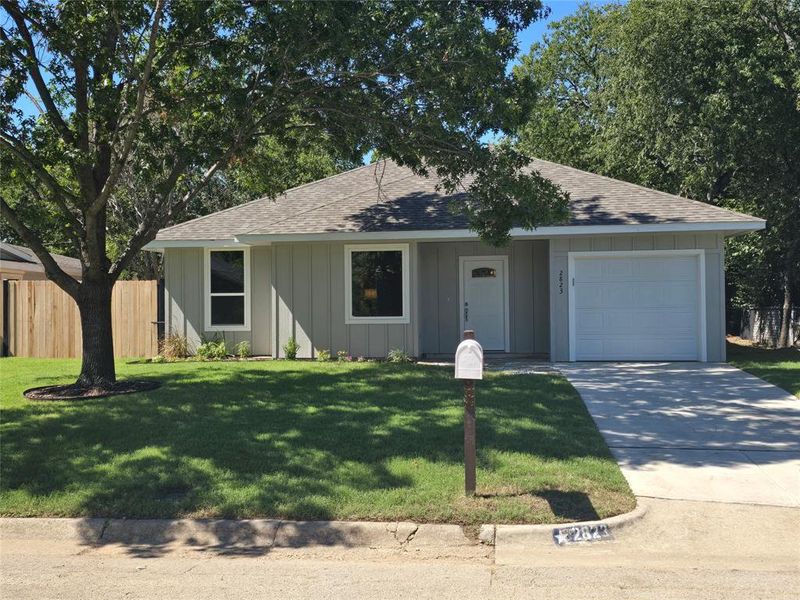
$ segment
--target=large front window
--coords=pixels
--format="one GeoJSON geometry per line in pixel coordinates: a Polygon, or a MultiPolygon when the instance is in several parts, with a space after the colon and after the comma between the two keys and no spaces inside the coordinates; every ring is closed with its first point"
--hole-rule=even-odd
{"type": "Polygon", "coordinates": [[[351,324],[360,323],[409,323],[409,308],[408,245],[401,245],[380,245],[346,246],[345,255],[346,322],[351,324]]]}
{"type": "Polygon", "coordinates": [[[249,252],[244,249],[208,249],[206,255],[206,330],[240,330],[249,328],[249,252]]]}

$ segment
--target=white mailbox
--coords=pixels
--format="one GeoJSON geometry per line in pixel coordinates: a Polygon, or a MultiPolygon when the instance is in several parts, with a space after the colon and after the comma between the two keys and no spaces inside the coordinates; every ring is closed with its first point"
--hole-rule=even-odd
{"type": "Polygon", "coordinates": [[[460,379],[471,379],[475,380],[482,379],[483,367],[483,351],[481,345],[473,339],[466,339],[460,343],[456,350],[455,359],[455,378],[460,379]]]}

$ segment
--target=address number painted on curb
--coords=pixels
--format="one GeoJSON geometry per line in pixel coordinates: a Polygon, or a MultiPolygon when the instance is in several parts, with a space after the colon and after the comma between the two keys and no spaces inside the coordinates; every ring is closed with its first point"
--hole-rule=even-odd
{"type": "Polygon", "coordinates": [[[608,541],[613,539],[610,529],[606,524],[600,524],[596,525],[574,526],[553,529],[553,539],[556,545],[562,546],[570,544],[603,541],[608,541]]]}

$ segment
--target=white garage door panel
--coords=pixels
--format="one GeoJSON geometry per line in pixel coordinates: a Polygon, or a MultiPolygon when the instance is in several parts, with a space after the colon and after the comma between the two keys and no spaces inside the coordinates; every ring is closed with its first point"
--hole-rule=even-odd
{"type": "MultiPolygon", "coordinates": [[[[674,281],[666,282],[646,282],[585,283],[580,283],[581,294],[576,296],[576,308],[580,310],[586,308],[631,309],[645,307],[674,307],[679,308],[694,304],[697,296],[697,282],[674,281]]],[[[576,277],[576,287],[581,281],[576,277]]]]}
{"type": "Polygon", "coordinates": [[[602,338],[588,337],[578,338],[582,352],[576,360],[697,360],[697,339],[693,336],[689,338],[662,338],[657,340],[633,339],[629,337],[602,338]]]}
{"type": "Polygon", "coordinates": [[[694,255],[655,256],[601,257],[574,257],[574,336],[576,360],[697,360],[700,356],[700,335],[698,257],[694,255]]]}
{"type": "Polygon", "coordinates": [[[665,335],[665,330],[674,335],[696,336],[697,328],[696,314],[692,311],[665,311],[661,309],[651,310],[608,309],[602,310],[581,309],[576,311],[576,330],[578,335],[595,334],[599,335],[606,334],[610,336],[627,334],[646,333],[661,336],[665,335]]]}

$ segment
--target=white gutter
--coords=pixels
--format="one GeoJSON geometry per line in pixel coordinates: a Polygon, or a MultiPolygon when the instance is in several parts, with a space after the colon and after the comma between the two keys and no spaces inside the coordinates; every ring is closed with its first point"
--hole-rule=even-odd
{"type": "Polygon", "coordinates": [[[206,248],[210,247],[214,248],[219,247],[223,248],[228,247],[248,247],[252,244],[238,242],[235,238],[228,238],[226,239],[203,239],[181,240],[154,240],[145,245],[142,250],[151,251],[162,251],[169,248],[196,248],[201,247],[206,248]]]}
{"type": "MultiPolygon", "coordinates": [[[[238,247],[254,245],[267,245],[278,242],[349,241],[406,240],[437,241],[478,240],[478,234],[472,230],[460,229],[458,230],[422,230],[400,231],[313,233],[283,234],[241,234],[232,239],[202,240],[154,240],[145,246],[144,250],[162,250],[168,248],[195,247],[238,247]]],[[[511,230],[510,234],[513,239],[535,239],[568,236],[657,233],[715,232],[730,235],[765,229],[766,221],[758,219],[751,221],[732,221],[722,222],[601,225],[551,226],[538,228],[534,230],[515,228],[511,230]]]]}

